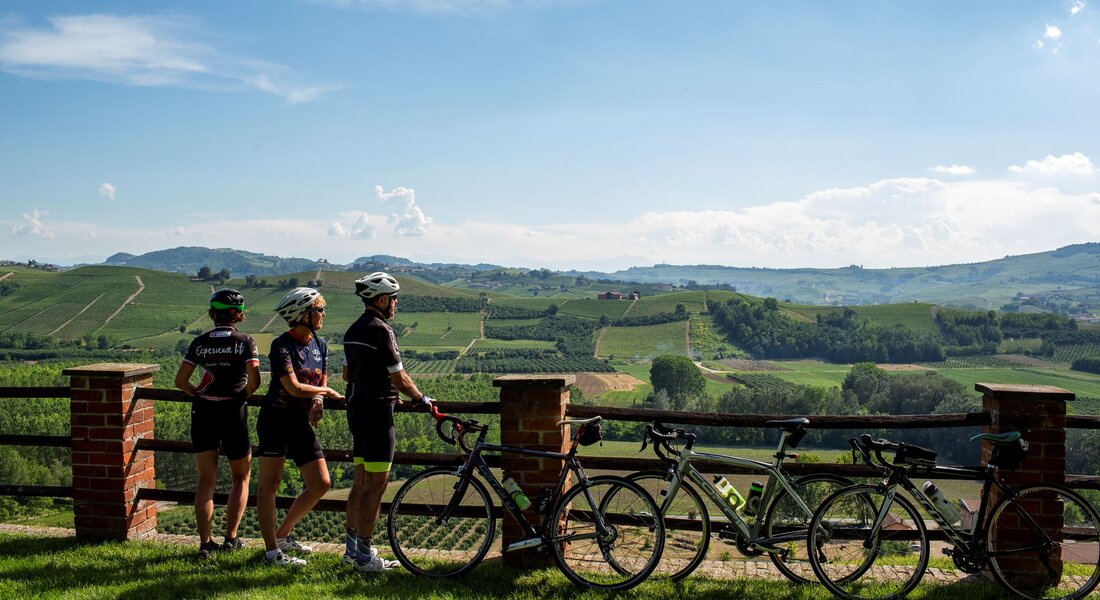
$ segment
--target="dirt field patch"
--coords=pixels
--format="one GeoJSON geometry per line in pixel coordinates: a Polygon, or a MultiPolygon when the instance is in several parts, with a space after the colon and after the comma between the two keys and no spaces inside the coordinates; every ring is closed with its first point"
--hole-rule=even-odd
{"type": "Polygon", "coordinates": [[[631,375],[623,373],[576,373],[576,384],[587,397],[597,396],[609,391],[631,391],[645,382],[631,375]]]}
{"type": "Polygon", "coordinates": [[[931,369],[913,364],[899,364],[876,364],[877,367],[885,371],[926,371],[931,369]]]}

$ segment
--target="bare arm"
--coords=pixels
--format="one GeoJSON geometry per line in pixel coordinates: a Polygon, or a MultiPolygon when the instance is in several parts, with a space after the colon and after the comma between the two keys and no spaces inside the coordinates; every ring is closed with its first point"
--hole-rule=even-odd
{"type": "Polygon", "coordinates": [[[416,386],[412,379],[403,369],[394,373],[390,373],[390,380],[399,391],[414,400],[419,400],[423,395],[416,386]]]}
{"type": "Polygon", "coordinates": [[[260,374],[257,362],[250,362],[246,364],[247,381],[245,391],[245,397],[251,397],[260,386],[260,374]]]}
{"type": "Polygon", "coordinates": [[[190,379],[194,371],[194,365],[187,362],[182,362],[175,377],[174,383],[175,387],[190,396],[194,396],[197,387],[190,383],[190,379]]]}
{"type": "Polygon", "coordinates": [[[325,386],[316,386],[299,382],[294,372],[290,372],[279,379],[287,392],[292,396],[299,398],[310,398],[314,396],[326,396],[331,398],[342,399],[343,395],[329,387],[325,386]]]}

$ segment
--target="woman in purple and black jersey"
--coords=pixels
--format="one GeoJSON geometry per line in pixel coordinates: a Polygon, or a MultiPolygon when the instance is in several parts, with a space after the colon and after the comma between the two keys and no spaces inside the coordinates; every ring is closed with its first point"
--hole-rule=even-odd
{"type": "Polygon", "coordinates": [[[313,549],[289,537],[293,528],[313,507],[332,486],[324,455],[313,428],[322,417],[324,397],[342,399],[343,395],[327,386],[328,344],[315,334],[324,324],[325,301],[317,289],[297,288],[284,295],[274,310],[287,321],[289,330],[272,341],[270,354],[271,385],[261,407],[257,424],[260,459],[260,483],[257,495],[257,513],[266,548],[265,562],[284,566],[302,566],[306,561],[287,555],[287,550],[307,554],[313,549]],[[277,530],[275,499],[286,458],[294,460],[304,480],[305,487],[295,500],[277,530]]]}
{"type": "Polygon", "coordinates": [[[207,559],[214,550],[234,550],[244,547],[236,534],[247,500],[251,453],[251,446],[247,424],[246,401],[260,385],[258,351],[253,338],[236,330],[235,324],[244,320],[244,299],[239,291],[222,288],[210,297],[209,315],[215,325],[213,329],[195,338],[191,344],[175,377],[175,386],[192,397],[191,432],[198,475],[195,499],[195,511],[200,540],[199,556],[207,559]],[[213,496],[216,486],[219,448],[228,459],[232,478],[232,486],[227,507],[225,539],[221,546],[212,541],[213,496]],[[196,386],[190,380],[197,367],[202,375],[196,386]]]}

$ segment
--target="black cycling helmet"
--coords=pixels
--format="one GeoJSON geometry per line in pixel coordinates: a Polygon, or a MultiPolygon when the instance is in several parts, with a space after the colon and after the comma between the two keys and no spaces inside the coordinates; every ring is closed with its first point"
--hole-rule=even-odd
{"type": "Polygon", "coordinates": [[[214,292],[210,298],[210,307],[217,310],[234,309],[244,311],[245,305],[243,296],[238,290],[225,288],[214,292]]]}

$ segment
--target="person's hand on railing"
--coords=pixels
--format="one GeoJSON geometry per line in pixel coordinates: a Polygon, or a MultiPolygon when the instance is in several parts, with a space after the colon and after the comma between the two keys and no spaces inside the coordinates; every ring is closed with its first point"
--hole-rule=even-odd
{"type": "Polygon", "coordinates": [[[324,395],[319,394],[312,397],[311,404],[309,411],[309,420],[311,427],[315,428],[323,417],[324,403],[324,395]]]}

